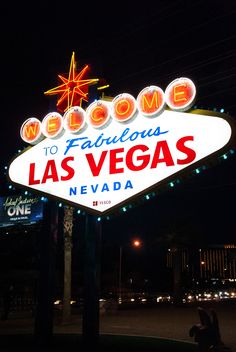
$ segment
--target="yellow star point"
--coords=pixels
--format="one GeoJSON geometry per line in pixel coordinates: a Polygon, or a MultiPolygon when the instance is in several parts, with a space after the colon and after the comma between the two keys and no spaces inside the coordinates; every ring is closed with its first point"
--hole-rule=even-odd
{"type": "Polygon", "coordinates": [[[64,83],[51,89],[43,93],[46,95],[59,95],[57,102],[57,107],[59,111],[63,112],[67,111],[70,107],[75,106],[81,106],[83,101],[88,101],[88,86],[96,83],[100,79],[82,79],[87,72],[90,66],[86,65],[78,74],[76,71],[75,54],[73,51],[70,64],[68,78],[58,74],[58,78],[64,83]]]}

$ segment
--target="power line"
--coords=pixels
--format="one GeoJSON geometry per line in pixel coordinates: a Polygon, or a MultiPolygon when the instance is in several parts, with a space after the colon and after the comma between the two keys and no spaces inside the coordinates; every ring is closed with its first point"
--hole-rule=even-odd
{"type": "MultiPolygon", "coordinates": [[[[114,83],[119,82],[125,79],[129,78],[134,77],[143,73],[145,73],[154,69],[160,68],[163,66],[169,64],[167,63],[172,63],[176,61],[187,57],[191,55],[193,55],[202,51],[213,47],[219,44],[221,44],[231,40],[236,39],[236,35],[233,35],[233,36],[223,39],[220,40],[216,42],[188,52],[186,54],[182,54],[178,56],[174,57],[171,58],[165,61],[163,61],[159,63],[145,68],[137,71],[125,76],[124,78],[121,78],[115,81],[114,83]]],[[[197,64],[194,69],[198,68],[197,64]]],[[[199,64],[199,69],[201,67],[199,64]]],[[[224,58],[224,55],[222,58],[220,59],[224,58]]],[[[226,59],[228,56],[225,57],[226,59]]],[[[211,63],[212,61],[208,62],[211,63]]],[[[229,58],[231,56],[230,54],[229,58]]]]}

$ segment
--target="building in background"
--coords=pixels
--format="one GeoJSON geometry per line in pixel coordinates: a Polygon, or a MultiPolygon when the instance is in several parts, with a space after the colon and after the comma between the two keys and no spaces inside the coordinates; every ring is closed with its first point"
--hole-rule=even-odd
{"type": "MultiPolygon", "coordinates": [[[[180,261],[180,267],[182,274],[190,277],[197,282],[199,281],[210,280],[231,281],[229,282],[236,281],[236,244],[225,244],[223,245],[213,245],[203,248],[194,248],[196,249],[183,248],[179,249],[180,261]]],[[[173,268],[173,263],[174,253],[172,249],[168,249],[167,254],[167,268],[173,268]]]]}

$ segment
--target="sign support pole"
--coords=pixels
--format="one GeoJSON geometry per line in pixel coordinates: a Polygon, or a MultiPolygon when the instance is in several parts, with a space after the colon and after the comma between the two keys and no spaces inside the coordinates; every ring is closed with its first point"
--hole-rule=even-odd
{"type": "Polygon", "coordinates": [[[84,343],[87,347],[91,345],[98,344],[99,340],[99,302],[100,280],[100,251],[101,229],[101,222],[98,222],[96,216],[88,214],[86,216],[86,221],[85,238],[84,249],[85,253],[84,258],[84,300],[83,323],[83,339],[84,343]]]}
{"type": "Polygon", "coordinates": [[[51,340],[53,336],[53,308],[54,298],[55,276],[55,265],[58,224],[58,211],[56,203],[53,201],[49,201],[44,204],[44,214],[43,227],[41,232],[39,253],[40,255],[40,261],[38,295],[38,304],[37,302],[34,332],[36,343],[40,345],[47,345],[51,340]]]}

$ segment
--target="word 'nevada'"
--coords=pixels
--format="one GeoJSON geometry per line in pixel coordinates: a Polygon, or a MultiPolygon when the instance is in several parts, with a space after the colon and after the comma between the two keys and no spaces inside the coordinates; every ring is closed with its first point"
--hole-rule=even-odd
{"type": "Polygon", "coordinates": [[[26,120],[21,127],[21,138],[26,142],[32,144],[36,144],[41,141],[44,137],[49,138],[58,138],[66,131],[70,133],[81,133],[84,128],[86,123],[95,128],[100,128],[105,126],[108,122],[110,118],[122,123],[134,118],[139,113],[147,117],[155,117],[161,114],[165,108],[166,103],[172,110],[179,111],[185,111],[191,107],[194,101],[196,94],[196,89],[194,84],[189,78],[178,78],[170,83],[164,92],[160,87],[152,85],[145,88],[139,93],[136,100],[131,94],[125,93],[119,94],[109,103],[102,100],[95,101],[89,105],[86,111],[82,108],[78,106],[71,107],[63,116],[56,112],[52,112],[46,115],[41,123],[37,118],[33,117],[26,120]]]}

